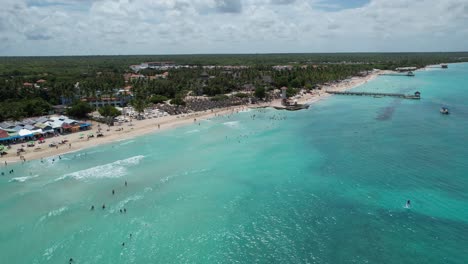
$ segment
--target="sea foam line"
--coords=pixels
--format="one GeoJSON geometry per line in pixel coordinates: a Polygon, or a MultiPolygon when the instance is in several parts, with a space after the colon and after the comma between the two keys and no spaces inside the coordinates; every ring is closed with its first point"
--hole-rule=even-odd
{"type": "Polygon", "coordinates": [[[68,210],[68,207],[65,206],[58,209],[50,211],[47,215],[42,216],[39,221],[40,222],[41,222],[48,218],[58,216],[62,214],[64,212],[68,210]]]}
{"type": "Polygon", "coordinates": [[[56,181],[62,180],[68,178],[73,178],[79,180],[83,179],[96,178],[118,178],[123,176],[127,174],[127,167],[132,166],[138,165],[145,156],[140,155],[136,156],[106,164],[93,167],[88,169],[77,171],[72,173],[66,174],[56,179],[56,181]]]}
{"type": "Polygon", "coordinates": [[[30,179],[32,179],[40,176],[38,175],[34,175],[30,176],[20,177],[13,178],[8,182],[25,182],[30,179]]]}

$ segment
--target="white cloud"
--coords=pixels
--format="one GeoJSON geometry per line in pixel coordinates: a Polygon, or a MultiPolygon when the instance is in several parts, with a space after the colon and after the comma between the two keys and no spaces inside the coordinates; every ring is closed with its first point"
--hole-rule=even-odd
{"type": "Polygon", "coordinates": [[[3,0],[0,12],[0,55],[56,55],[79,54],[151,54],[176,53],[280,52],[325,52],[348,51],[422,51],[445,50],[468,50],[468,29],[468,0],[372,0],[367,4],[356,8],[340,9],[335,3],[333,11],[323,10],[323,0],[126,0],[3,0]]]}

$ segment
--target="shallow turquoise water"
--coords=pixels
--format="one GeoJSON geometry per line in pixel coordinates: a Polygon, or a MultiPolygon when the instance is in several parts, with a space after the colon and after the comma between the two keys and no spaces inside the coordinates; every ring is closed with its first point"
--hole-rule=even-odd
{"type": "Polygon", "coordinates": [[[308,111],[282,112],[269,109],[251,111],[218,118],[170,131],[119,142],[66,155],[60,160],[31,161],[23,165],[2,167],[0,171],[15,170],[14,174],[0,177],[0,263],[67,263],[70,256],[78,263],[457,263],[468,263],[468,64],[452,64],[448,70],[437,69],[417,72],[416,78],[400,77],[381,77],[360,87],[355,90],[411,93],[420,90],[424,99],[417,101],[383,98],[336,96],[313,105],[308,111]],[[441,105],[448,105],[452,114],[444,117],[438,113],[441,105]],[[411,199],[412,209],[404,208],[407,199],[411,199]],[[128,213],[119,213],[124,207],[128,213]],[[97,207],[90,212],[91,204],[97,207]]]}

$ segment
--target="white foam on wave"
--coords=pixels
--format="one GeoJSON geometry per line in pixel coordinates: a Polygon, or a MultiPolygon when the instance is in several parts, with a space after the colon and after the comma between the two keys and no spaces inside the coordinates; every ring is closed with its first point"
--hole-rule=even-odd
{"type": "Polygon", "coordinates": [[[48,218],[55,217],[60,215],[64,212],[68,210],[68,207],[65,206],[58,209],[50,211],[47,215],[42,216],[39,221],[41,222],[48,218]]]}
{"type": "Polygon", "coordinates": [[[68,178],[73,178],[79,180],[83,179],[96,178],[118,178],[127,175],[127,167],[132,166],[138,165],[145,156],[140,155],[121,160],[110,163],[93,167],[88,169],[77,171],[72,173],[66,174],[60,177],[55,180],[62,180],[68,178]]]}
{"type": "Polygon", "coordinates": [[[125,205],[129,203],[129,202],[136,201],[143,199],[145,197],[142,195],[133,195],[123,200],[118,203],[117,204],[114,208],[109,211],[110,213],[114,213],[121,209],[125,207],[125,205]]]}
{"type": "Polygon", "coordinates": [[[29,180],[40,176],[38,175],[30,175],[32,176],[19,177],[13,178],[8,182],[25,182],[29,180]]]}
{"type": "Polygon", "coordinates": [[[230,121],[228,122],[224,122],[223,125],[233,128],[237,128],[239,127],[239,123],[241,122],[237,121],[230,121]]]}
{"type": "Polygon", "coordinates": [[[174,178],[181,176],[186,176],[191,174],[195,174],[202,173],[208,171],[207,169],[198,169],[200,170],[196,170],[186,171],[174,174],[169,175],[160,179],[161,182],[164,183],[165,183],[174,178]]]}
{"type": "Polygon", "coordinates": [[[192,130],[185,132],[185,134],[189,134],[201,132],[199,131],[201,130],[195,129],[193,130],[192,130]]]}
{"type": "Polygon", "coordinates": [[[121,143],[117,145],[120,146],[124,146],[135,142],[135,140],[131,140],[125,141],[125,140],[121,143]]]}

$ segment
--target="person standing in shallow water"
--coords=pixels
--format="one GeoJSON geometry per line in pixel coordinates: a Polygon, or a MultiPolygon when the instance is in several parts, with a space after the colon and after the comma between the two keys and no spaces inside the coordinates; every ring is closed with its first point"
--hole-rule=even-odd
{"type": "Polygon", "coordinates": [[[112,192],[112,195],[115,195],[115,190],[113,188],[112,192]]]}

